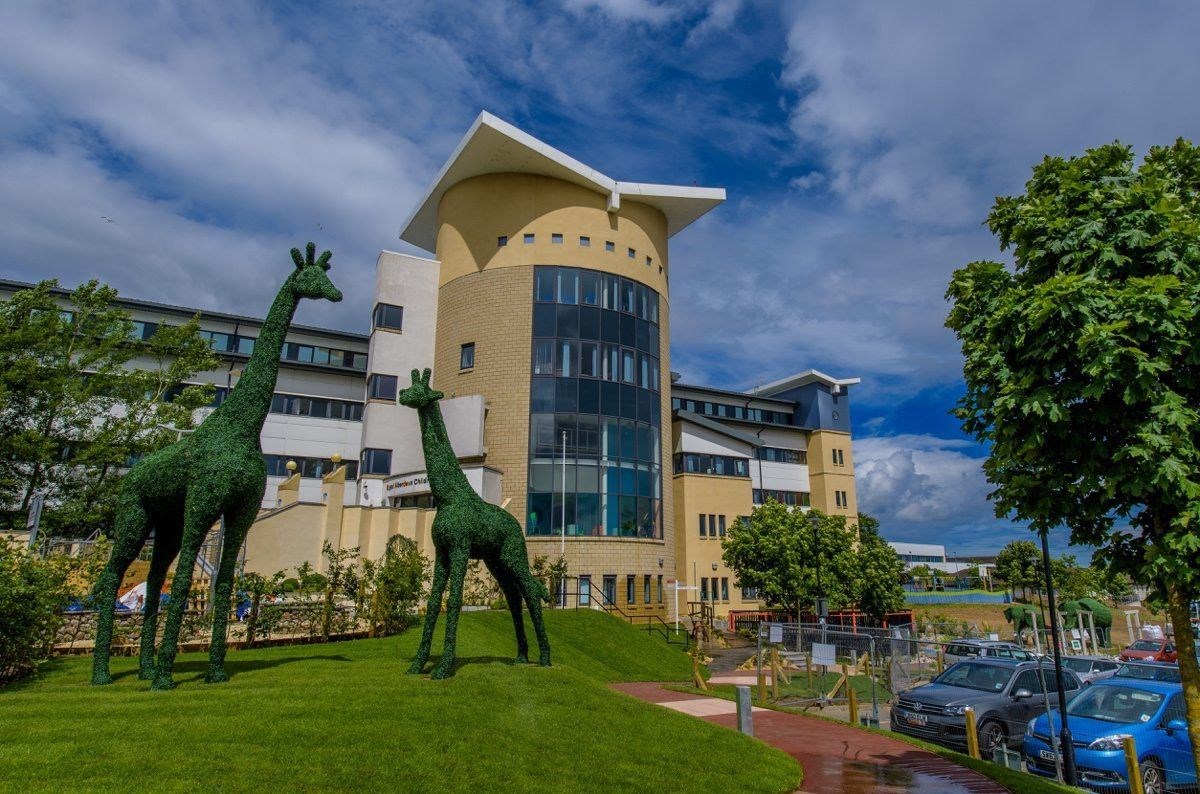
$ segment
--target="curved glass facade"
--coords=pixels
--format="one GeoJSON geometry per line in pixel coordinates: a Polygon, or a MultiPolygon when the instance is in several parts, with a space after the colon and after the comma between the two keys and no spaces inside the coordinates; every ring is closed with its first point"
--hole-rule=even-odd
{"type": "Polygon", "coordinates": [[[527,531],[530,536],[566,535],[662,538],[661,414],[659,352],[659,294],[641,283],[610,274],[578,268],[537,266],[534,281],[527,531]]]}

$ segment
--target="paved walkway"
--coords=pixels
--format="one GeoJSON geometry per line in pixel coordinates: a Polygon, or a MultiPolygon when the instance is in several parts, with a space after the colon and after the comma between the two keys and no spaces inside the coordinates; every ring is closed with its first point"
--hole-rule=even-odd
{"type": "MultiPolygon", "coordinates": [[[[755,736],[793,756],[804,768],[803,792],[859,794],[869,792],[899,792],[918,791],[924,794],[960,792],[975,794],[1003,793],[1007,790],[979,773],[952,763],[934,754],[893,739],[820,719],[754,707],[753,726],[755,736]]],[[[732,701],[671,691],[656,683],[614,684],[615,689],[643,700],[695,716],[736,730],[736,706],[732,701]]]]}

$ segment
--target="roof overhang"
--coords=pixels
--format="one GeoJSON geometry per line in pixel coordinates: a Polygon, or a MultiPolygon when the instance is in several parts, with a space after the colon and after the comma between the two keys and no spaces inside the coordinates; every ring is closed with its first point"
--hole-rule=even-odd
{"type": "Polygon", "coordinates": [[[493,173],[527,173],[557,178],[595,191],[606,196],[609,211],[614,212],[619,209],[622,197],[655,207],[666,216],[668,237],[678,232],[726,199],[725,189],[619,182],[584,164],[485,111],[480,113],[435,178],[410,216],[405,220],[400,233],[401,239],[428,251],[435,251],[437,232],[437,212],[442,196],[457,183],[476,176],[493,173]]]}
{"type": "Polygon", "coordinates": [[[860,384],[861,378],[835,378],[814,369],[804,371],[750,390],[748,394],[769,396],[814,383],[820,383],[829,387],[836,393],[840,391],[845,387],[860,384]]]}
{"type": "Polygon", "coordinates": [[[689,422],[749,445],[754,448],[762,447],[764,443],[760,438],[737,430],[722,423],[693,412],[682,410],[676,410],[673,415],[678,419],[689,422]]]}

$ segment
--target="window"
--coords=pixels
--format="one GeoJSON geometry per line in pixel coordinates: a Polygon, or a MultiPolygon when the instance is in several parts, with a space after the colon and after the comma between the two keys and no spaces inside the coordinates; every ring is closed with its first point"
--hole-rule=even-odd
{"type": "Polygon", "coordinates": [[[708,514],[708,523],[710,530],[710,537],[716,537],[717,526],[716,517],[714,514],[708,514]]]}
{"type": "Polygon", "coordinates": [[[759,447],[757,455],[758,459],[763,461],[793,464],[807,464],[807,454],[805,451],[772,447],[759,447]]]}
{"type": "Polygon", "coordinates": [[[633,248],[628,248],[627,253],[628,258],[632,259],[636,259],[636,250],[633,248]]]}
{"type": "Polygon", "coordinates": [[[768,500],[773,500],[789,506],[810,506],[810,492],[797,492],[767,489],[767,490],[754,489],[752,493],[753,504],[762,504],[768,500]]]}
{"type": "Polygon", "coordinates": [[[271,413],[355,421],[362,421],[362,403],[339,400],[316,399],[276,393],[273,396],[270,408],[271,413]]]}
{"type": "Polygon", "coordinates": [[[722,476],[749,477],[748,459],[729,456],[712,455],[696,453],[677,453],[674,457],[674,470],[676,474],[704,474],[722,476]]]}
{"type": "Polygon", "coordinates": [[[631,605],[636,604],[635,577],[634,575],[627,575],[626,599],[627,603],[631,605]]]}
{"type": "Polygon", "coordinates": [[[534,244],[535,240],[535,233],[525,233],[523,236],[523,242],[527,245],[534,244]]]}
{"type": "Polygon", "coordinates": [[[611,241],[605,241],[605,248],[606,252],[615,252],[615,243],[611,241]]]}
{"type": "Polygon", "coordinates": [[[717,577],[713,577],[711,580],[711,600],[715,602],[719,600],[719,581],[717,577]]]}
{"type": "Polygon", "coordinates": [[[475,343],[465,343],[461,346],[460,355],[460,370],[465,369],[470,369],[474,367],[475,359],[475,343]]]}
{"type": "Polygon", "coordinates": [[[552,233],[551,238],[552,244],[559,245],[563,244],[564,237],[562,233],[552,233]]]}
{"type": "Polygon", "coordinates": [[[718,533],[720,537],[726,537],[726,516],[722,514],[718,516],[718,533]]]}
{"type": "Polygon", "coordinates": [[[605,575],[603,578],[603,595],[605,603],[611,605],[615,605],[616,579],[616,575],[605,575]]]}
{"type": "Polygon", "coordinates": [[[372,448],[365,448],[362,452],[360,471],[365,474],[386,475],[391,474],[391,450],[372,448]]]}
{"type": "Polygon", "coordinates": [[[580,247],[590,247],[590,237],[584,236],[579,236],[579,243],[580,247]]]}
{"type": "Polygon", "coordinates": [[[497,237],[497,247],[503,247],[507,246],[508,242],[508,235],[502,235],[497,237]]]}
{"type": "Polygon", "coordinates": [[[663,575],[660,573],[657,577],[657,603],[662,604],[664,599],[663,575]]]}
{"type": "Polygon", "coordinates": [[[741,597],[743,601],[757,600],[759,597],[758,588],[754,587],[741,587],[741,597]]]}
{"type": "Polygon", "coordinates": [[[700,592],[700,596],[702,601],[708,601],[708,577],[702,577],[701,580],[700,592]]]}
{"type": "Polygon", "coordinates": [[[367,399],[379,399],[393,401],[396,399],[398,379],[395,375],[375,374],[370,376],[368,383],[367,399]]]}
{"type": "Polygon", "coordinates": [[[844,466],[844,453],[842,449],[832,449],[832,462],[834,466],[844,466]]]}
{"type": "MultiPolygon", "coordinates": [[[[1037,671],[1032,669],[1021,672],[1016,678],[1013,684],[1011,692],[1022,688],[1027,689],[1034,694],[1043,694],[1044,691],[1041,684],[1041,680],[1037,671]]],[[[1069,678],[1069,675],[1065,677],[1069,678]]]]}
{"type": "Polygon", "coordinates": [[[649,605],[651,602],[651,575],[644,575],[643,582],[643,603],[649,605]]]}
{"type": "Polygon", "coordinates": [[[840,508],[848,508],[848,496],[846,491],[838,490],[835,493],[835,498],[836,506],[840,508]]]}
{"type": "Polygon", "coordinates": [[[589,575],[581,575],[579,578],[579,587],[578,602],[580,606],[590,606],[591,588],[591,580],[589,575]]]}
{"type": "MultiPolygon", "coordinates": [[[[380,303],[375,306],[373,314],[373,327],[399,331],[402,327],[403,307],[384,303],[380,303]]],[[[326,353],[326,360],[328,360],[328,350],[326,353]]]]}
{"type": "Polygon", "coordinates": [[[554,342],[551,340],[534,340],[533,375],[554,375],[554,342]]]}
{"type": "Polygon", "coordinates": [[[707,537],[707,518],[706,514],[701,513],[699,516],[700,536],[703,537],[707,537]]]}
{"type": "Polygon", "coordinates": [[[721,600],[726,602],[729,601],[729,585],[727,577],[721,577],[721,600]]]}
{"type": "MultiPolygon", "coordinates": [[[[335,470],[338,466],[328,459],[266,454],[263,457],[268,476],[288,477],[292,474],[287,468],[287,464],[290,460],[298,465],[296,471],[302,477],[319,478],[335,470]]],[[[355,461],[346,461],[339,465],[346,466],[346,479],[351,480],[357,479],[359,464],[355,461]]]]}
{"type": "Polygon", "coordinates": [[[647,256],[645,262],[647,267],[651,267],[652,265],[652,258],[649,256],[647,256]]]}

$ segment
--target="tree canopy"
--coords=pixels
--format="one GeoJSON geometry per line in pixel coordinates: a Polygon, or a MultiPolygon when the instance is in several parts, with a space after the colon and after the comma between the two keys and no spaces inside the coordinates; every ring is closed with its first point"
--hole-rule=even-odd
{"type": "MultiPolygon", "coordinates": [[[[1023,194],[998,198],[986,221],[1003,249],[1012,252],[1013,267],[994,261],[974,262],[955,272],[946,294],[953,304],[947,323],[962,343],[966,392],[956,411],[966,431],[990,446],[985,468],[998,516],[1009,516],[1041,532],[1066,524],[1073,542],[1099,547],[1098,557],[1110,570],[1128,573],[1166,601],[1176,633],[1190,721],[1200,725],[1200,675],[1194,655],[1188,605],[1200,590],[1200,344],[1200,150],[1182,139],[1170,146],[1152,148],[1138,166],[1130,147],[1113,142],[1072,158],[1048,157],[1036,166],[1023,194]]],[[[1193,736],[1195,755],[1200,760],[1200,736],[1193,736]]]]}

